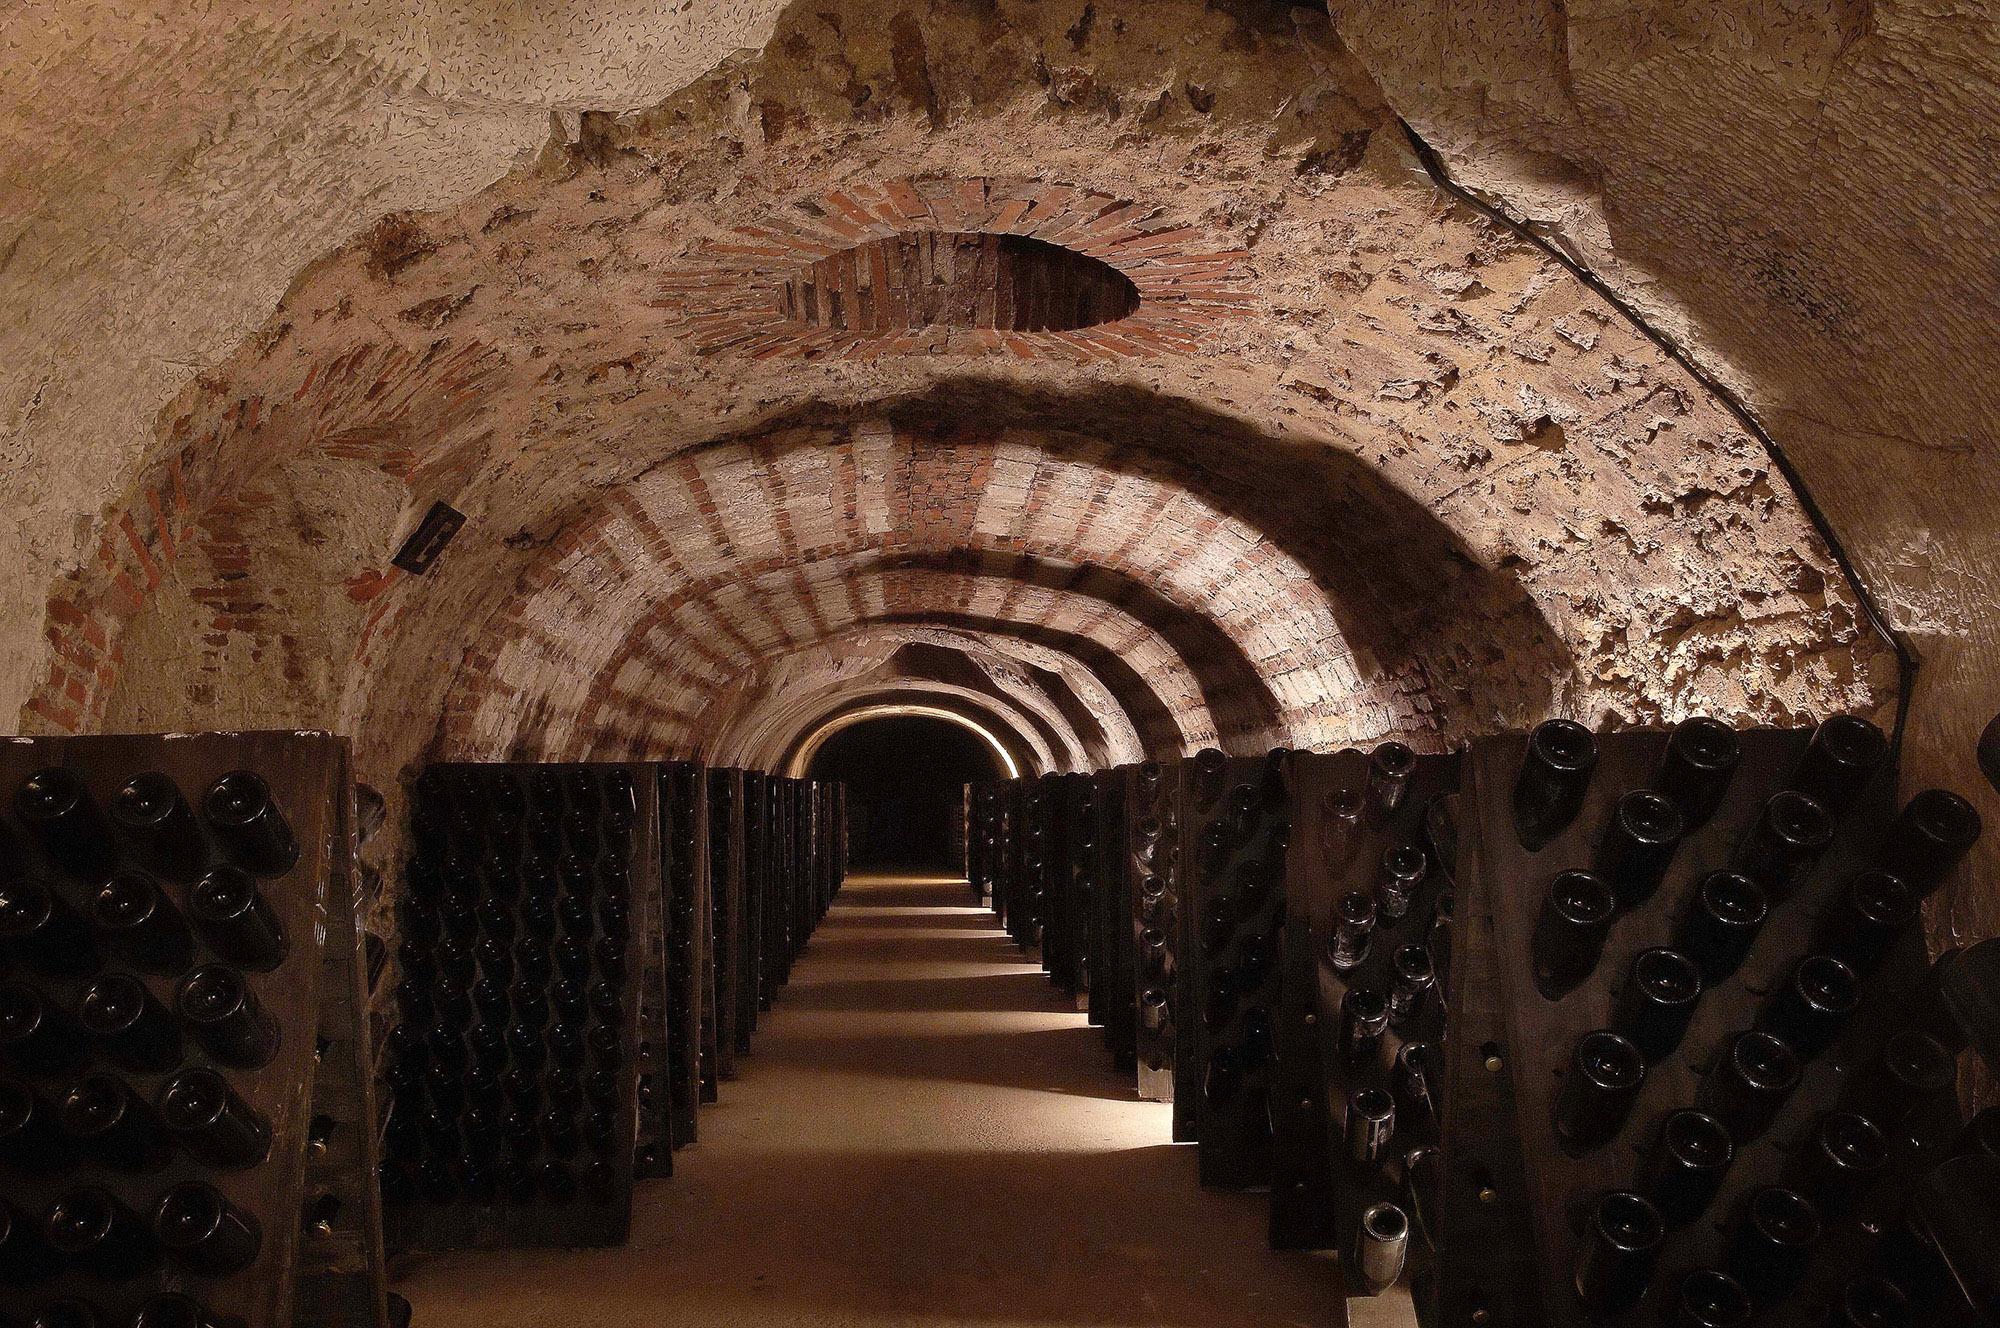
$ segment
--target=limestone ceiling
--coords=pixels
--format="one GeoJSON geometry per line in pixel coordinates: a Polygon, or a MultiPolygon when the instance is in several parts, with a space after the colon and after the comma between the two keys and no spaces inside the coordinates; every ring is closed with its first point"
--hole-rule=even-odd
{"type": "MultiPolygon", "coordinates": [[[[37,619],[28,722],[61,728],[261,721],[335,724],[361,736],[364,768],[393,772],[427,752],[776,754],[829,709],[896,690],[944,695],[1000,715],[1038,762],[1064,768],[1203,744],[1332,746],[1398,732],[1421,744],[1549,713],[1771,717],[1878,703],[1893,676],[1830,557],[1771,459],[1692,378],[1554,263],[1429,187],[1373,83],[1320,18],[1275,6],[942,4],[904,11],[848,0],[788,10],[765,45],[641,111],[584,117],[486,188],[461,176],[404,208],[350,206],[352,240],[297,269],[274,313],[211,355],[168,407],[37,619]],[[389,569],[394,546],[435,499],[471,517],[432,573],[415,579],[389,569]],[[1003,318],[1096,267],[1132,283],[1136,308],[1096,295],[1050,304],[1091,316],[1003,318]],[[1030,241],[1073,257],[1015,262],[1030,241]]],[[[64,399],[62,418],[117,432],[139,393],[64,399]]],[[[470,100],[472,83],[434,70],[398,95],[470,100]]],[[[497,99],[563,99],[527,78],[497,99]]],[[[73,476],[57,505],[94,513],[73,476]]],[[[507,48],[486,28],[452,50],[507,48]]]]}

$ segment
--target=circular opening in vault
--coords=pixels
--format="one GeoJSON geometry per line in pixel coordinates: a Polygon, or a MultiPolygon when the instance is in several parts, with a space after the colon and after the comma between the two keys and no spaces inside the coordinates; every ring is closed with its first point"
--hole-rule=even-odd
{"type": "Polygon", "coordinates": [[[1027,332],[1076,330],[1121,319],[1135,312],[1141,300],[1137,288],[1121,271],[1097,259],[1033,237],[998,233],[919,231],[878,238],[825,257],[786,280],[780,295],[781,312],[787,317],[829,330],[863,333],[937,327],[1027,332]]]}

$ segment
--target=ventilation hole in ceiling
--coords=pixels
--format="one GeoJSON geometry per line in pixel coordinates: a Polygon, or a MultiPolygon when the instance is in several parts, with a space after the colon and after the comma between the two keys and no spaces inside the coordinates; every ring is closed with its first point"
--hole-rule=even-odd
{"type": "Polygon", "coordinates": [[[1139,291],[1121,271],[1093,257],[1031,237],[1008,234],[923,231],[883,237],[828,256],[787,280],[779,297],[784,316],[829,330],[864,333],[933,327],[990,329],[1020,332],[1076,330],[1113,321],[1134,314],[1140,303],[1139,291]]]}

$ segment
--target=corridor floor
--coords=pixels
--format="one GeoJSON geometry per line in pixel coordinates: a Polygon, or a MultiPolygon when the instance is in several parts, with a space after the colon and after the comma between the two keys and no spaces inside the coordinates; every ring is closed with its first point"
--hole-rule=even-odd
{"type": "MultiPolygon", "coordinates": [[[[1111,1070],[1101,1039],[970,899],[963,881],[853,876],[758,1031],[753,1052],[700,1120],[699,1142],[677,1154],[674,1178],[640,1185],[630,1246],[613,1250],[460,1254],[424,1260],[398,1286],[415,1304],[415,1328],[638,1328],[659,1325],[982,1328],[1267,1328],[1338,1323],[1338,1278],[1329,1264],[1264,1248],[1265,1197],[1202,1192],[1191,1149],[1167,1144],[1169,1108],[1135,1101],[1128,1078],[1111,1070]]],[[[1406,1305],[1356,1303],[1361,1324],[1405,1323],[1406,1305]]]]}

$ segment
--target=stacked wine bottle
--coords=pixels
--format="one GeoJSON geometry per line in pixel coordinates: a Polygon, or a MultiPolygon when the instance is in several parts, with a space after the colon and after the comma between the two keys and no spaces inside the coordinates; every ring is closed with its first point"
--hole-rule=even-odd
{"type": "MultiPolygon", "coordinates": [[[[294,1323],[303,1245],[332,1235],[349,1217],[306,1188],[306,1152],[336,1131],[365,1131],[367,1123],[313,1115],[320,1009],[328,980],[355,981],[353,952],[330,965],[319,927],[324,908],[352,909],[350,897],[329,895],[338,801],[346,796],[344,745],[321,734],[248,734],[18,741],[0,747],[0,784],[8,792],[0,828],[0,1289],[0,1321],[44,1328],[263,1328],[294,1323]]],[[[340,1047],[353,1082],[365,1053],[351,989],[341,1003],[340,1047]]],[[[379,1245],[367,1269],[374,1293],[352,1302],[353,1324],[376,1322],[382,1305],[379,1245]]]]}
{"type": "Polygon", "coordinates": [[[679,1149],[696,1140],[704,1077],[703,1053],[713,1047],[704,1030],[713,1023],[704,1017],[704,970],[712,943],[709,930],[707,797],[701,768],[685,762],[658,766],[661,823],[659,868],[666,913],[667,1060],[672,1148],[679,1149]]]}
{"type": "Polygon", "coordinates": [[[1125,769],[1113,769],[1092,775],[1090,842],[1085,850],[1088,887],[1093,904],[1086,950],[1089,981],[1088,1021],[1102,1029],[1113,1066],[1129,1074],[1135,1066],[1135,969],[1133,920],[1138,912],[1126,830],[1125,799],[1128,780],[1125,769]]]}
{"type": "Polygon", "coordinates": [[[438,765],[423,772],[412,803],[412,850],[401,908],[397,1000],[401,1021],[390,1034],[383,1190],[394,1245],[406,1249],[445,1249],[477,1245],[616,1244],[627,1234],[636,1139],[638,1002],[634,938],[654,935],[655,797],[647,767],[593,766],[438,765]]]}
{"type": "MultiPolygon", "coordinates": [[[[1863,721],[1841,718],[1809,731],[1738,731],[1699,718],[1661,732],[1598,735],[1557,720],[1527,737],[1476,742],[1469,757],[1476,867],[1460,873],[1460,894],[1493,919],[1491,961],[1468,969],[1498,981],[1507,1032],[1477,1059],[1455,1056],[1447,1124],[1439,1322],[1572,1325],[1633,1321],[1697,1326],[1950,1324],[1964,1304],[1953,1279],[1926,1265],[1954,1251],[1921,1233],[1942,1214],[1978,1208],[1948,1161],[1962,1148],[1953,1031],[1931,1000],[1918,908],[1980,833],[1971,805],[1935,789],[1895,807],[1884,735],[1863,721]],[[1453,1131],[1460,1109],[1491,1110],[1492,1083],[1503,1078],[1516,1124],[1515,1157],[1501,1138],[1453,1131]],[[1538,1272],[1525,1282],[1504,1272],[1526,1264],[1538,1272]],[[1517,1176],[1526,1196],[1500,1193],[1517,1176]],[[1502,1215],[1526,1210],[1525,1228],[1502,1215]]],[[[1461,983],[1453,1006],[1494,1004],[1494,993],[1461,983]]]]}
{"type": "Polygon", "coordinates": [[[1135,910],[1132,919],[1136,1009],[1134,1044],[1138,1094],[1143,1100],[1172,1101],[1174,1091],[1178,1016],[1176,955],[1181,929],[1180,914],[1182,858],[1180,828],[1182,765],[1147,762],[1130,768],[1126,801],[1125,842],[1135,910]]]}
{"type": "Polygon", "coordinates": [[[1450,875],[1457,846],[1452,810],[1461,762],[1455,755],[1419,756],[1402,743],[1386,743],[1372,750],[1296,756],[1292,763],[1294,839],[1288,861],[1290,911],[1284,934],[1284,987],[1273,1123],[1280,1144],[1271,1195],[1271,1241],[1277,1248],[1340,1249],[1349,1257],[1348,1294],[1376,1295],[1399,1279],[1411,1245],[1423,1246],[1417,1195],[1437,1161],[1444,1072],[1445,984],[1451,953],[1454,894],[1450,875]]]}

